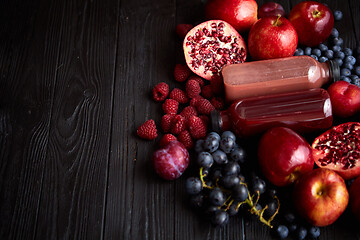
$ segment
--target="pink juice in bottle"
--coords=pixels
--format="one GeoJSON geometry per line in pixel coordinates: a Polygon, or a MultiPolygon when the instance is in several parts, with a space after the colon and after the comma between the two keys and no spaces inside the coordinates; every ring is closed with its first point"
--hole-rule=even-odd
{"type": "Polygon", "coordinates": [[[333,121],[332,108],[329,95],[326,90],[319,88],[292,92],[269,95],[240,99],[232,103],[230,107],[226,110],[221,112],[215,111],[211,112],[211,121],[213,130],[218,131],[233,130],[239,137],[245,137],[255,135],[263,132],[270,128],[279,126],[288,127],[300,133],[306,133],[330,128],[333,121]]]}
{"type": "Polygon", "coordinates": [[[254,96],[259,96],[280,93],[309,89],[314,88],[319,88],[325,84],[340,78],[340,69],[336,62],[331,60],[323,63],[321,63],[309,56],[294,56],[292,57],[282,58],[259,61],[248,62],[240,64],[234,64],[228,65],[223,68],[222,73],[224,84],[226,100],[229,102],[242,98],[254,96]]]}

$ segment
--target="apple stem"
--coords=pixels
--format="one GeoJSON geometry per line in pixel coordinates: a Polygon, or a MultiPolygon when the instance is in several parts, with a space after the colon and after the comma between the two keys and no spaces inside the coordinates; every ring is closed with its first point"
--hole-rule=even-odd
{"type": "Polygon", "coordinates": [[[277,18],[273,24],[274,26],[278,26],[279,24],[279,20],[281,17],[280,13],[279,15],[278,13],[277,18]]]}

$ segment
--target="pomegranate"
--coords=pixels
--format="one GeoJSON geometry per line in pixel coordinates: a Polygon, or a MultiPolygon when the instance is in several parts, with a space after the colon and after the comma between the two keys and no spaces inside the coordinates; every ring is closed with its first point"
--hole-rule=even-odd
{"type": "Polygon", "coordinates": [[[185,37],[183,44],[184,53],[187,64],[192,71],[199,76],[211,81],[212,78],[217,78],[220,74],[221,69],[226,65],[230,64],[243,63],[246,59],[247,53],[246,44],[241,36],[231,25],[224,21],[220,20],[211,20],[202,23],[196,26],[189,31],[185,37]]]}
{"type": "Polygon", "coordinates": [[[360,174],[360,123],[356,122],[348,122],[336,126],[317,137],[312,145],[314,159],[316,164],[321,168],[327,168],[335,171],[345,179],[350,179],[354,178],[360,174]]]}

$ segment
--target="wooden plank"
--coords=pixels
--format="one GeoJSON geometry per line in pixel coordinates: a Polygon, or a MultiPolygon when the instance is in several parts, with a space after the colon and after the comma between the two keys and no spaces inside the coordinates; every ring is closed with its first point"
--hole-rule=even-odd
{"type": "MultiPolygon", "coordinates": [[[[111,134],[111,121],[115,64],[118,21],[118,2],[110,0],[102,1],[59,1],[63,8],[64,16],[58,25],[49,26],[49,29],[60,28],[62,33],[59,42],[61,43],[56,74],[56,84],[51,122],[50,136],[41,198],[36,238],[42,239],[99,239],[103,237],[106,192],[109,155],[109,145],[111,134]],[[49,228],[43,228],[50,224],[49,228]]],[[[48,42],[58,40],[49,37],[48,42]]]]}
{"type": "Polygon", "coordinates": [[[154,172],[151,163],[151,156],[159,139],[150,142],[139,139],[136,135],[136,128],[148,119],[154,119],[160,131],[160,121],[162,113],[161,105],[154,102],[151,97],[151,88],[161,81],[168,81],[172,74],[172,67],[174,63],[174,55],[173,30],[175,14],[175,1],[145,1],[121,1],[118,47],[117,55],[113,121],[110,164],[106,214],[105,238],[122,239],[171,239],[175,236],[174,227],[174,182],[161,180],[154,172]]]}
{"type": "Polygon", "coordinates": [[[59,21],[62,16],[61,7],[46,1],[32,1],[19,4],[15,0],[2,5],[0,12],[1,19],[0,24],[1,37],[0,58],[1,73],[0,82],[0,110],[1,118],[0,137],[3,144],[1,148],[0,205],[1,218],[0,227],[0,239],[19,239],[34,238],[36,234],[36,226],[38,215],[39,200],[42,190],[43,175],[45,166],[53,93],[55,82],[54,77],[57,65],[58,50],[60,45],[60,41],[47,42],[50,35],[56,39],[61,35],[55,29],[47,29],[48,24],[59,21]],[[44,10],[53,7],[60,8],[60,14],[50,15],[44,10]]]}

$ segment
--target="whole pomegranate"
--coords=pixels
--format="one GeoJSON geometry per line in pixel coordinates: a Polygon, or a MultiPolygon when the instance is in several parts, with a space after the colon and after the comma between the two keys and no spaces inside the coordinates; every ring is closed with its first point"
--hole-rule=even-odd
{"type": "Polygon", "coordinates": [[[347,122],[334,127],[317,137],[312,145],[314,159],[316,164],[321,168],[327,168],[335,171],[345,179],[351,179],[360,175],[360,123],[356,122],[347,122]]]}
{"type": "Polygon", "coordinates": [[[189,164],[190,159],[189,157],[189,153],[183,144],[176,140],[172,141],[164,147],[158,150],[153,153],[153,165],[156,172],[159,176],[167,180],[173,180],[179,178],[187,168],[189,164]]]}
{"type": "Polygon", "coordinates": [[[257,19],[257,14],[258,6],[255,0],[209,0],[205,7],[205,17],[210,20],[217,19],[226,21],[234,27],[237,31],[241,32],[245,32],[249,30],[253,24],[257,19]]]}
{"type": "Polygon", "coordinates": [[[201,23],[190,30],[185,37],[183,44],[183,48],[186,62],[189,68],[196,74],[208,80],[219,78],[221,69],[226,65],[231,64],[241,63],[246,60],[247,52],[246,45],[240,34],[228,23],[221,20],[212,20],[201,23]]]}

